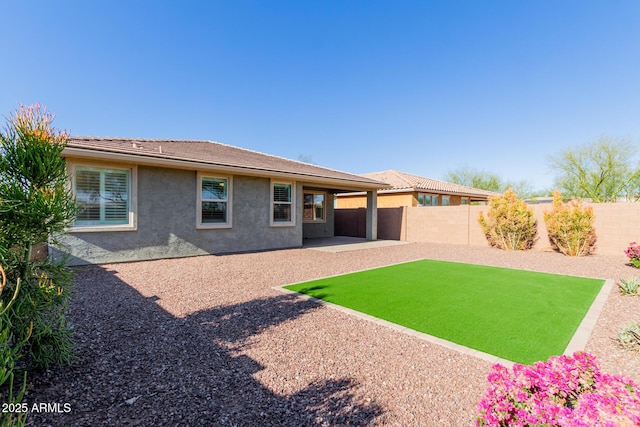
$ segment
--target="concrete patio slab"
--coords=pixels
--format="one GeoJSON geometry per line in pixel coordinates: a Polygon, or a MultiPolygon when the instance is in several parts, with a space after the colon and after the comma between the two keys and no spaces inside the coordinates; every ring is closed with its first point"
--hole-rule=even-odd
{"type": "Polygon", "coordinates": [[[364,238],[360,238],[343,236],[337,236],[335,237],[306,239],[303,243],[303,248],[308,249],[317,250],[325,252],[335,253],[359,250],[408,244],[412,242],[392,240],[368,240],[364,238]]]}

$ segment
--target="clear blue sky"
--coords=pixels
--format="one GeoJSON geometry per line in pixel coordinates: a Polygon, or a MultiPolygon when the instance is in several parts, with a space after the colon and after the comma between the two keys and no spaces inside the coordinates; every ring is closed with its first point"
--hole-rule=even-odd
{"type": "Polygon", "coordinates": [[[450,170],[466,166],[497,173],[507,180],[527,180],[538,188],[552,185],[546,157],[566,147],[587,143],[603,135],[640,142],[640,1],[443,1],[328,1],[243,1],[67,1],[3,0],[0,4],[1,23],[0,115],[6,116],[21,104],[40,102],[57,115],[56,125],[76,135],[190,139],[207,139],[295,159],[302,155],[317,164],[355,173],[394,169],[440,179],[450,170]]]}

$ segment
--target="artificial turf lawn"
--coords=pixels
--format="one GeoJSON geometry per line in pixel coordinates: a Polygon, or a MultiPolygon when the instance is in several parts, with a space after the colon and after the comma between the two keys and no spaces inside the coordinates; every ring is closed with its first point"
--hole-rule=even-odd
{"type": "Polygon", "coordinates": [[[605,280],[432,260],[421,260],[287,286],[284,288],[352,309],[434,336],[515,362],[526,364],[548,359],[549,356],[562,354],[601,288],[605,280]]]}

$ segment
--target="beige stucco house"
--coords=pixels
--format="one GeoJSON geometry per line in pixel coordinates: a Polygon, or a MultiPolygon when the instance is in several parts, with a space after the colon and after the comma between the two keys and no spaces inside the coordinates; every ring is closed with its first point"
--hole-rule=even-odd
{"type": "MultiPolygon", "coordinates": [[[[390,185],[390,188],[378,189],[377,208],[409,206],[410,207],[425,206],[453,206],[481,202],[487,202],[490,197],[498,195],[497,193],[406,173],[393,170],[363,174],[361,176],[372,180],[384,182],[390,185]]],[[[336,208],[363,208],[367,206],[366,193],[362,192],[336,194],[336,208]]]]}

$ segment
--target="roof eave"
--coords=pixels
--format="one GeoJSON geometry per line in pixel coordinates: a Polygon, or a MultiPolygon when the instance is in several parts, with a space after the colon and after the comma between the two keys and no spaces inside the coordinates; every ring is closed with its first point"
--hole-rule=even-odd
{"type": "Polygon", "coordinates": [[[226,173],[260,177],[278,178],[296,180],[329,186],[335,189],[348,191],[377,190],[387,184],[375,181],[367,182],[318,176],[311,174],[296,173],[265,169],[226,165],[194,160],[174,159],[144,154],[133,154],[86,148],[72,147],[66,146],[62,153],[65,157],[104,161],[113,161],[190,170],[225,172],[226,173]]]}

